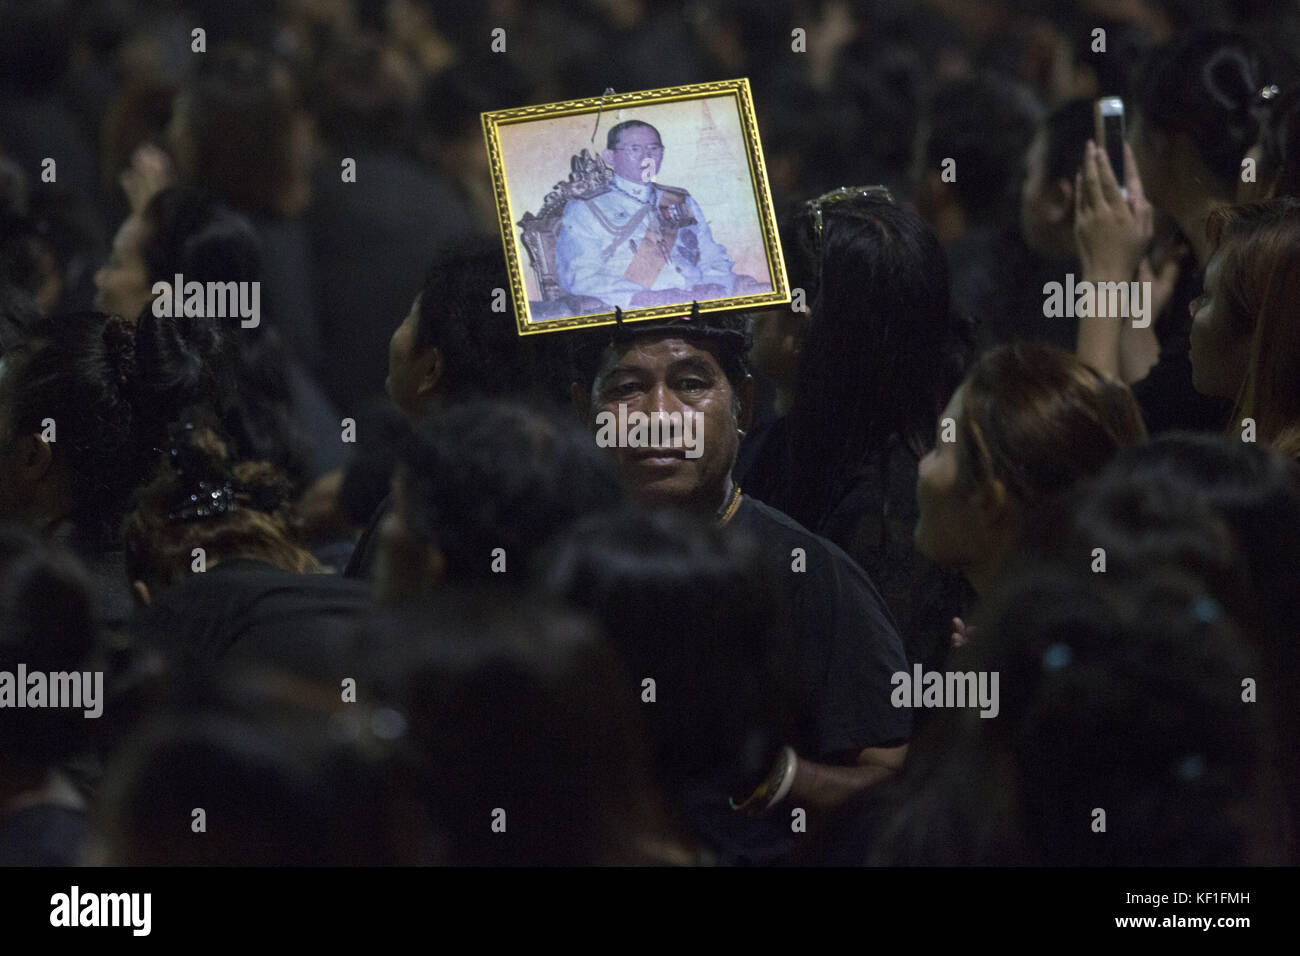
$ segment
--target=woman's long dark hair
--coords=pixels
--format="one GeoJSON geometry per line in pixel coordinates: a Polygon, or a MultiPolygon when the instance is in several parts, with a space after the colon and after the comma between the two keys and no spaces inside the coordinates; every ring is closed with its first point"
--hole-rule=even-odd
{"type": "Polygon", "coordinates": [[[799,243],[811,263],[810,274],[817,278],[810,325],[803,346],[790,421],[789,459],[785,484],[774,497],[774,504],[816,531],[856,475],[894,439],[901,441],[918,457],[925,450],[939,406],[944,348],[950,332],[949,277],[944,253],[935,236],[920,219],[881,196],[857,196],[824,206],[820,241],[811,209],[795,224],[799,243]]]}

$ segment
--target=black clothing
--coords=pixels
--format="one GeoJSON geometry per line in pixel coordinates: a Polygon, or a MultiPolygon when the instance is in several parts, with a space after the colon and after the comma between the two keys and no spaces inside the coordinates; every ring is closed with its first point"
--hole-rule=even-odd
{"type": "Polygon", "coordinates": [[[277,331],[287,350],[313,378],[321,375],[321,342],[312,287],[312,253],[308,229],[302,219],[250,216],[262,247],[262,319],[277,331]]]}
{"type": "Polygon", "coordinates": [[[297,434],[302,440],[307,478],[313,480],[346,466],[351,446],[341,441],[342,429],[341,417],[333,408],[321,387],[298,361],[290,357],[286,363],[287,383],[291,398],[290,415],[297,434]]]}
{"type": "Polygon", "coordinates": [[[38,804],[19,809],[0,818],[0,867],[67,867],[81,865],[83,849],[90,835],[90,827],[86,813],[81,810],[55,804],[38,804]]]}
{"type": "MultiPolygon", "coordinates": [[[[928,669],[937,668],[946,656],[952,631],[951,618],[961,616],[974,594],[961,575],[938,567],[916,551],[912,537],[919,514],[915,493],[918,460],[901,441],[892,440],[885,450],[867,461],[839,495],[834,506],[813,531],[842,548],[876,585],[895,621],[910,663],[920,662],[928,669]]],[[[753,440],[749,470],[736,480],[759,499],[779,500],[787,486],[790,459],[788,418],[782,418],[753,440]]]]}
{"type": "Polygon", "coordinates": [[[951,301],[953,310],[973,321],[981,350],[1016,340],[1038,341],[1056,345],[1074,353],[1078,327],[1078,318],[1044,316],[1044,284],[1051,281],[1064,283],[1066,273],[1073,269],[1078,277],[1078,268],[1068,263],[1051,263],[1040,258],[1025,245],[1017,229],[981,227],[970,230],[962,238],[943,244],[951,279],[951,301]]]}
{"type": "MultiPolygon", "coordinates": [[[[1081,267],[1077,260],[1054,262],[1043,259],[1025,245],[1019,234],[1002,234],[988,250],[995,258],[983,262],[992,271],[987,284],[979,284],[969,298],[957,298],[955,292],[953,302],[975,320],[980,348],[982,352],[998,345],[1021,341],[1040,342],[1060,347],[1072,353],[1076,351],[1079,321],[1077,316],[1045,316],[1044,311],[1047,295],[1043,290],[1048,283],[1055,282],[1065,285],[1068,273],[1081,278],[1081,267]]],[[[950,255],[955,256],[961,253],[950,250],[950,255]]]]}
{"type": "Polygon", "coordinates": [[[1139,405],[1149,434],[1154,435],[1164,432],[1182,430],[1221,432],[1226,426],[1232,403],[1223,399],[1202,395],[1192,385],[1192,367],[1188,352],[1184,349],[1167,352],[1162,348],[1160,359],[1145,378],[1133,384],[1132,391],[1139,405]]]}
{"type": "Polygon", "coordinates": [[[191,575],[161,593],[150,607],[142,611],[134,624],[135,637],[184,664],[206,665],[219,660],[257,660],[306,674],[330,673],[328,662],[332,653],[344,644],[358,616],[372,605],[368,587],[330,574],[296,574],[257,561],[230,560],[213,566],[205,572],[191,575]]]}
{"type": "Polygon", "coordinates": [[[937,566],[916,550],[913,535],[919,515],[915,492],[919,460],[898,440],[864,466],[817,531],[844,549],[876,584],[894,616],[910,663],[920,662],[926,669],[937,669],[949,653],[953,616],[962,616],[975,595],[961,574],[937,566]]]}
{"type": "Polygon", "coordinates": [[[109,540],[107,527],[98,531],[90,530],[103,523],[91,521],[74,514],[58,522],[47,530],[48,537],[74,552],[87,572],[92,591],[95,622],[98,628],[107,633],[112,644],[112,636],[124,632],[132,617],[133,607],[125,560],[125,553],[116,542],[109,540]]]}
{"type": "Polygon", "coordinates": [[[892,618],[872,581],[837,545],[808,531],[784,514],[746,495],[728,527],[756,537],[766,554],[785,569],[779,579],[786,584],[786,623],[777,632],[776,659],[782,663],[796,710],[795,739],[789,741],[801,756],[824,762],[855,756],[865,747],[898,745],[906,741],[911,731],[911,710],[891,706],[892,674],[907,670],[907,660],[892,618]],[[798,557],[794,549],[802,549],[806,570],[792,570],[798,557]]]}
{"type": "Polygon", "coordinates": [[[452,188],[414,161],[397,154],[356,153],[356,182],[342,182],[338,161],[323,166],[314,184],[312,209],[306,214],[312,237],[313,281],[322,354],[321,381],[331,399],[344,415],[355,416],[363,399],[383,396],[390,335],[409,310],[439,245],[473,231],[473,220],[452,188]]]}
{"type": "Polygon", "coordinates": [[[344,578],[368,581],[372,579],[378,557],[380,541],[379,530],[384,519],[394,506],[392,492],[379,503],[362,533],[342,574],[344,578]]]}
{"type": "Polygon", "coordinates": [[[1158,360],[1146,377],[1132,385],[1133,394],[1139,405],[1149,433],[1153,435],[1168,431],[1183,430],[1222,432],[1227,424],[1232,404],[1224,399],[1202,395],[1194,389],[1190,356],[1190,332],[1192,320],[1188,305],[1203,290],[1203,276],[1197,271],[1195,258],[1190,253],[1182,260],[1178,281],[1171,299],[1156,326],[1160,347],[1158,360]]]}
{"type": "Polygon", "coordinates": [[[44,92],[27,92],[6,88],[0,96],[0,152],[14,161],[28,177],[30,195],[40,188],[45,158],[55,159],[56,183],[88,196],[97,195],[99,188],[98,159],[95,144],[88,140],[74,113],[59,96],[44,92]]]}
{"type": "MultiPolygon", "coordinates": [[[[777,570],[776,579],[785,583],[784,624],[772,630],[776,645],[767,656],[781,669],[773,682],[783,690],[794,719],[791,743],[800,757],[824,763],[853,763],[861,748],[901,744],[910,735],[911,711],[891,707],[891,674],[906,668],[906,659],[888,612],[868,577],[836,545],[807,531],[784,514],[746,495],[727,527],[730,533],[753,536],[777,570]],[[803,550],[804,570],[795,570],[795,548],[803,550]]],[[[724,865],[769,865],[788,862],[799,844],[791,827],[790,809],[783,805],[762,818],[752,818],[731,809],[727,797],[743,800],[748,793],[723,793],[726,768],[719,768],[716,779],[703,776],[686,780],[673,799],[687,824],[724,865]]]]}

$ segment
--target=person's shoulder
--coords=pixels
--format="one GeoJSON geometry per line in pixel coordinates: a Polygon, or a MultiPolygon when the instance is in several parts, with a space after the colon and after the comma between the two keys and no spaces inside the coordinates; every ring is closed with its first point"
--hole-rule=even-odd
{"type": "Polygon", "coordinates": [[[785,533],[797,536],[813,535],[808,529],[783,512],[746,493],[735,516],[739,524],[775,525],[785,533]]]}
{"type": "Polygon", "coordinates": [[[367,582],[345,577],[339,574],[290,571],[259,560],[244,558],[234,558],[212,565],[206,574],[191,574],[163,592],[158,604],[165,604],[177,609],[204,604],[211,601],[226,607],[258,604],[268,600],[304,600],[310,603],[342,603],[360,606],[370,603],[370,589],[367,582]]]}
{"type": "Polygon", "coordinates": [[[595,189],[580,196],[576,196],[568,200],[565,205],[563,215],[569,215],[586,210],[598,199],[609,196],[613,191],[611,187],[607,185],[595,189]]]}
{"type": "Polygon", "coordinates": [[[746,494],[735,517],[740,523],[756,533],[764,536],[777,535],[789,540],[797,540],[800,546],[823,553],[833,560],[846,562],[853,567],[857,568],[851,557],[832,541],[815,533],[782,511],[746,494]]]}
{"type": "Polygon", "coordinates": [[[825,595],[834,595],[833,601],[851,600],[863,607],[873,606],[884,610],[884,603],[871,577],[846,551],[832,541],[813,532],[782,511],[746,495],[733,522],[763,543],[774,542],[785,561],[790,559],[790,549],[803,548],[808,573],[782,576],[796,590],[825,595]]]}

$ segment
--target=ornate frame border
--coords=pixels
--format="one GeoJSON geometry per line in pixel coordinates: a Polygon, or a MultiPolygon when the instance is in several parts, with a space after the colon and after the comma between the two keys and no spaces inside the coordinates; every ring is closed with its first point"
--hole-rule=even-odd
{"type": "MultiPolygon", "coordinates": [[[[737,110],[746,147],[750,177],[773,291],[705,300],[699,303],[700,313],[725,312],[768,307],[790,303],[790,293],[748,79],[739,79],[673,87],[486,112],[481,117],[492,173],[494,193],[518,327],[520,335],[611,324],[616,320],[612,311],[533,321],[524,283],[524,269],[532,267],[521,261],[522,247],[516,217],[511,210],[499,134],[501,126],[582,114],[594,114],[604,109],[654,105],[730,95],[737,110]]],[[[683,316],[691,313],[692,303],[627,310],[622,314],[625,322],[683,316]]]]}

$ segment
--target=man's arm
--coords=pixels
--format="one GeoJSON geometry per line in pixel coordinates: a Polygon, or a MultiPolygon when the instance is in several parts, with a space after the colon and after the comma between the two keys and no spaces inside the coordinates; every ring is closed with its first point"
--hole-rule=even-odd
{"type": "Polygon", "coordinates": [[[801,758],[797,761],[794,781],[783,805],[792,807],[801,806],[807,809],[829,810],[838,807],[853,796],[891,777],[896,770],[879,764],[862,764],[850,766],[819,763],[801,758]]]}
{"type": "Polygon", "coordinates": [[[905,745],[895,748],[870,748],[889,751],[894,766],[863,760],[866,750],[861,753],[857,765],[823,763],[799,757],[788,748],[783,749],[771,773],[738,808],[755,815],[765,814],[777,806],[800,807],[806,810],[833,810],[855,795],[872,787],[893,775],[907,749],[905,745]]]}
{"type": "Polygon", "coordinates": [[[688,210],[698,223],[695,227],[699,250],[698,267],[701,273],[700,284],[704,285],[716,283],[722,286],[727,293],[731,293],[734,289],[735,278],[732,271],[735,262],[727,255],[726,249],[714,239],[701,207],[692,197],[687,197],[688,210]]]}
{"type": "Polygon", "coordinates": [[[631,259],[631,252],[616,249],[607,257],[603,254],[614,238],[596,219],[583,200],[572,200],[566,206],[558,233],[555,254],[556,274],[563,289],[572,294],[594,296],[613,306],[627,309],[632,296],[645,288],[623,277],[623,273],[631,259]]]}

